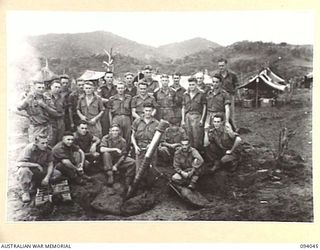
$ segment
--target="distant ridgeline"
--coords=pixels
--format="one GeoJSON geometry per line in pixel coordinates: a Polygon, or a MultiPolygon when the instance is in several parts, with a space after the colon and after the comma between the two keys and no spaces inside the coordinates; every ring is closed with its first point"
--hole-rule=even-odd
{"type": "Polygon", "coordinates": [[[228,58],[230,69],[238,74],[239,80],[244,80],[253,75],[263,67],[268,67],[286,80],[295,76],[302,76],[312,71],[313,49],[313,45],[292,45],[285,43],[276,44],[272,43],[255,42],[243,41],[224,47],[202,38],[197,38],[182,42],[168,45],[157,48],[140,44],[107,32],[93,32],[84,37],[83,33],[81,39],[78,39],[76,34],[52,34],[30,38],[29,43],[36,49],[43,65],[46,57],[48,58],[50,69],[54,72],[58,74],[65,72],[75,78],[79,77],[85,70],[89,70],[104,71],[103,62],[107,57],[103,50],[113,48],[114,52],[114,69],[116,77],[122,77],[123,73],[130,71],[137,73],[138,69],[142,69],[145,64],[150,64],[160,72],[171,74],[177,71],[184,75],[189,75],[198,71],[207,69],[209,73],[213,71],[217,70],[217,60],[221,57],[228,58]],[[172,55],[170,59],[170,52],[172,55]]]}

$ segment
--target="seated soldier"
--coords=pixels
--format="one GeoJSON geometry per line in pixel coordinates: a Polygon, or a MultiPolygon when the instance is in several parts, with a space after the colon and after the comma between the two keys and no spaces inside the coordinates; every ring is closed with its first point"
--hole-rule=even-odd
{"type": "Polygon", "coordinates": [[[104,170],[106,173],[107,181],[107,185],[113,186],[114,179],[113,172],[117,172],[119,170],[125,172],[125,184],[127,189],[129,187],[135,175],[135,161],[131,158],[127,156],[127,144],[124,138],[120,137],[120,128],[118,124],[112,124],[109,134],[104,136],[101,141],[100,150],[103,158],[104,170]]]}
{"type": "Polygon", "coordinates": [[[27,145],[24,149],[22,155],[18,161],[17,165],[19,169],[18,170],[18,179],[20,183],[23,192],[21,197],[23,202],[28,202],[31,200],[29,191],[30,193],[32,186],[36,188],[40,186],[47,186],[51,182],[55,180],[62,175],[60,172],[54,169],[53,164],[53,157],[51,149],[48,145],[48,139],[47,135],[41,134],[35,137],[35,142],[27,145]]]}
{"type": "Polygon", "coordinates": [[[170,127],[168,127],[165,131],[163,135],[163,139],[159,146],[158,151],[158,155],[161,160],[161,162],[164,162],[172,166],[174,153],[175,153],[176,149],[180,147],[181,145],[180,143],[182,139],[186,137],[186,131],[181,127],[177,126],[173,124],[174,118],[171,119],[170,127]]]}
{"type": "Polygon", "coordinates": [[[204,163],[204,160],[196,149],[190,146],[189,138],[186,137],[181,140],[181,148],[177,149],[174,155],[174,161],[173,166],[176,173],[172,177],[172,181],[177,184],[182,185],[188,185],[188,188],[195,189],[195,186],[198,180],[202,164],[204,163]]]}
{"type": "MultiPolygon", "coordinates": [[[[230,124],[224,124],[222,115],[217,114],[213,118],[213,125],[209,129],[208,136],[209,145],[205,149],[206,162],[208,162],[212,166],[210,170],[213,172],[220,168],[221,166],[228,167],[232,170],[236,168],[239,156],[239,152],[237,152],[238,147],[241,143],[241,139],[238,134],[233,131],[230,124]]],[[[208,143],[206,140],[204,145],[207,145],[208,143]]]]}
{"type": "Polygon", "coordinates": [[[55,145],[53,149],[53,154],[55,166],[57,170],[58,170],[66,177],[72,182],[81,185],[85,185],[85,179],[90,180],[91,178],[85,175],[84,172],[85,155],[83,151],[78,146],[74,144],[74,136],[72,132],[66,131],[63,136],[62,141],[55,145]]]}
{"type": "Polygon", "coordinates": [[[85,156],[85,160],[87,161],[87,164],[91,163],[95,163],[99,158],[100,154],[97,151],[97,147],[100,142],[100,140],[98,137],[94,136],[88,131],[88,127],[87,122],[83,121],[82,121],[77,125],[77,130],[74,134],[74,144],[80,147],[80,149],[84,152],[85,156]]]}

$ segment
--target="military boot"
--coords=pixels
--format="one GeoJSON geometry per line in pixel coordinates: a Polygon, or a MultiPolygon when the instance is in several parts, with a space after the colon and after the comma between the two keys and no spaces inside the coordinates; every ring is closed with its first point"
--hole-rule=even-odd
{"type": "Polygon", "coordinates": [[[199,177],[197,176],[192,176],[190,183],[188,186],[189,189],[194,190],[196,186],[196,184],[198,180],[199,177]]]}

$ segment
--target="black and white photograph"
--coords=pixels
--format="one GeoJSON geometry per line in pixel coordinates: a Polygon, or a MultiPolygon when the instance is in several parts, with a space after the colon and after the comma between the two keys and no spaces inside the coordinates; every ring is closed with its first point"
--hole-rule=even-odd
{"type": "Polygon", "coordinates": [[[7,139],[7,167],[6,214],[8,222],[72,221],[203,221],[314,222],[312,139],[313,50],[315,35],[315,17],[312,11],[290,10],[150,12],[117,12],[27,11],[6,11],[7,50],[7,139]]]}

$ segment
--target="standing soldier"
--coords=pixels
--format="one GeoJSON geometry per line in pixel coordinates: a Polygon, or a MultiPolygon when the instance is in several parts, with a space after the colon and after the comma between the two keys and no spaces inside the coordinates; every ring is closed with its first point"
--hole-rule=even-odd
{"type": "Polygon", "coordinates": [[[181,112],[182,106],[183,95],[185,92],[187,90],[180,85],[181,74],[179,73],[175,73],[173,76],[173,85],[170,86],[174,89],[175,89],[176,93],[176,97],[174,105],[174,118],[172,121],[172,123],[180,127],[182,116],[181,112]]]}
{"type": "Polygon", "coordinates": [[[167,121],[171,121],[174,117],[174,105],[176,98],[176,92],[173,88],[169,87],[169,76],[165,74],[162,74],[160,80],[161,78],[161,88],[155,90],[155,94],[154,94],[156,101],[158,105],[158,109],[159,113],[157,114],[158,120],[163,119],[167,121]]]}
{"type": "Polygon", "coordinates": [[[77,106],[80,96],[84,95],[84,89],[83,91],[84,85],[84,80],[80,79],[78,79],[77,82],[76,90],[75,90],[70,94],[68,99],[69,115],[71,129],[74,130],[77,125],[79,124],[80,120],[80,119],[77,113],[77,106]]]}
{"type": "MultiPolygon", "coordinates": [[[[218,73],[213,76],[213,90],[209,91],[206,97],[207,101],[207,112],[205,126],[205,137],[208,137],[208,132],[210,126],[212,125],[213,121],[213,117],[218,114],[223,116],[225,119],[227,125],[230,126],[229,122],[230,120],[230,110],[231,98],[229,94],[224,90],[221,87],[221,77],[218,73]]],[[[204,139],[208,142],[208,138],[204,139]]]]}
{"type": "MultiPolygon", "coordinates": [[[[148,93],[147,92],[147,84],[144,80],[140,80],[138,84],[139,92],[140,93],[136,96],[132,98],[131,106],[132,108],[132,115],[134,119],[136,119],[141,118],[141,117],[144,113],[144,104],[147,103],[152,103],[153,107],[157,107],[157,104],[155,99],[153,95],[148,93]]],[[[156,109],[153,109],[152,114],[153,118],[154,117],[156,113],[156,109]]]]}
{"type": "Polygon", "coordinates": [[[62,139],[63,134],[65,130],[65,109],[66,105],[65,98],[63,98],[60,92],[61,90],[61,84],[59,80],[55,80],[51,83],[50,90],[51,91],[44,93],[44,94],[47,99],[50,99],[53,107],[56,111],[58,115],[52,116],[54,115],[50,115],[50,122],[52,126],[52,140],[48,142],[52,147],[62,139]]]}
{"type": "Polygon", "coordinates": [[[235,113],[235,101],[236,89],[238,81],[237,77],[234,73],[230,72],[227,68],[227,60],[223,58],[221,59],[219,59],[218,62],[219,72],[222,78],[222,88],[230,94],[231,98],[230,116],[233,122],[233,125],[236,126],[234,117],[235,113]]]}
{"type": "Polygon", "coordinates": [[[131,96],[132,97],[136,96],[137,94],[137,88],[133,83],[134,77],[133,73],[129,72],[128,72],[124,75],[125,85],[125,94],[127,94],[131,96]]]}
{"type": "Polygon", "coordinates": [[[116,124],[112,124],[109,134],[104,136],[101,141],[100,150],[103,158],[104,170],[106,174],[107,180],[107,185],[113,185],[114,179],[113,172],[117,172],[118,170],[122,171],[123,169],[125,172],[125,184],[127,189],[132,181],[134,177],[135,173],[135,161],[131,158],[126,156],[127,152],[127,144],[124,138],[120,137],[120,127],[116,124]]]}
{"type": "Polygon", "coordinates": [[[102,135],[105,135],[109,133],[110,124],[109,117],[108,103],[111,96],[112,96],[118,93],[117,92],[116,88],[113,83],[113,72],[111,71],[107,71],[104,77],[105,83],[98,87],[98,95],[101,97],[105,110],[101,118],[102,131],[102,135]]]}
{"type": "Polygon", "coordinates": [[[159,88],[159,83],[158,81],[153,79],[152,76],[152,66],[150,65],[146,65],[144,68],[144,78],[147,84],[147,93],[154,94],[155,90],[159,88]]]}
{"type": "Polygon", "coordinates": [[[34,82],[33,90],[22,102],[17,108],[19,112],[20,111],[25,110],[28,115],[30,121],[29,130],[28,128],[29,142],[35,142],[35,137],[40,134],[45,134],[48,136],[49,142],[52,138],[52,127],[49,119],[49,115],[57,115],[56,110],[52,107],[51,100],[49,100],[43,95],[45,87],[44,82],[34,82]]]}
{"type": "Polygon", "coordinates": [[[101,98],[94,94],[94,90],[93,85],[90,81],[86,81],[84,87],[84,89],[85,95],[80,97],[77,109],[78,115],[82,121],[86,121],[88,124],[88,128],[92,135],[97,136],[95,137],[101,138],[102,136],[102,130],[101,126],[100,119],[103,114],[104,111],[104,107],[101,98]]]}
{"type": "MultiPolygon", "coordinates": [[[[140,170],[141,165],[148,147],[152,140],[154,134],[159,123],[156,119],[152,117],[153,107],[154,106],[150,103],[145,103],[144,106],[144,114],[142,117],[135,120],[132,125],[132,131],[131,140],[135,150],[136,160],[136,171],[140,170]]],[[[153,157],[153,164],[155,167],[155,165],[157,161],[157,154],[155,153],[153,157]]]]}
{"type": "Polygon", "coordinates": [[[195,189],[195,186],[199,178],[200,170],[204,162],[204,160],[196,149],[190,146],[190,142],[188,138],[183,138],[181,141],[181,147],[175,152],[174,157],[174,169],[176,173],[172,177],[172,181],[180,185],[187,184],[189,189],[195,189]]]}
{"type": "Polygon", "coordinates": [[[201,90],[206,94],[207,94],[207,93],[210,89],[208,87],[204,82],[204,74],[201,72],[199,72],[195,74],[195,77],[197,81],[197,87],[201,90]]]}
{"type": "Polygon", "coordinates": [[[183,96],[182,117],[182,127],[186,126],[186,130],[191,143],[191,146],[199,150],[202,150],[203,143],[204,129],[203,130],[205,116],[206,112],[206,100],[205,95],[202,91],[197,88],[196,83],[196,78],[188,78],[189,86],[188,91],[185,92],[183,96]]]}
{"type": "Polygon", "coordinates": [[[118,83],[117,86],[117,94],[111,97],[110,98],[108,105],[109,113],[109,119],[111,124],[118,124],[121,130],[122,136],[127,141],[125,142],[130,143],[131,129],[131,99],[132,99],[130,95],[124,93],[125,89],[125,87],[123,83],[118,83]]]}
{"type": "MultiPolygon", "coordinates": [[[[60,76],[61,90],[61,95],[64,100],[65,104],[70,104],[68,102],[69,96],[71,93],[70,85],[69,76],[65,74],[64,74],[60,76]]],[[[64,109],[65,109],[64,115],[65,113],[64,120],[66,130],[71,130],[71,124],[69,112],[69,106],[67,105],[65,105],[64,109]]]]}

